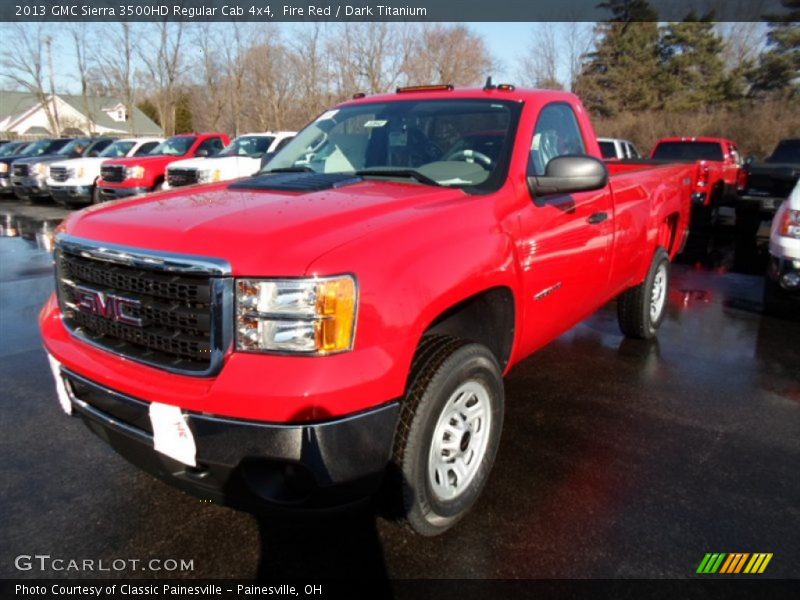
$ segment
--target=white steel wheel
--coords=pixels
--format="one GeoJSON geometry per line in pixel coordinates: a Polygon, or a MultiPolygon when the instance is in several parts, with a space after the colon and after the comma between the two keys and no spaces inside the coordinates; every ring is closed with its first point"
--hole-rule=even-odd
{"type": "Polygon", "coordinates": [[[658,323],[662,315],[666,302],[668,278],[667,263],[662,262],[658,267],[654,277],[651,291],[650,306],[650,319],[652,323],[658,323]]]}
{"type": "Polygon", "coordinates": [[[483,384],[475,380],[465,382],[455,390],[447,401],[434,429],[428,460],[428,473],[429,483],[434,494],[441,502],[457,499],[473,480],[486,453],[491,425],[491,411],[489,393],[483,384]]]}

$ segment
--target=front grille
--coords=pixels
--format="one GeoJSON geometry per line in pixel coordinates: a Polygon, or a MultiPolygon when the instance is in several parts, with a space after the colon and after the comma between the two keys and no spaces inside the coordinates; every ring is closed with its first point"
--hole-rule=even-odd
{"type": "Polygon", "coordinates": [[[181,169],[178,168],[174,169],[168,169],[167,174],[167,178],[168,184],[172,187],[178,187],[188,185],[192,185],[197,183],[197,175],[198,171],[195,169],[181,169]]]}
{"type": "Polygon", "coordinates": [[[215,331],[214,278],[205,273],[178,273],[144,267],[137,264],[120,264],[59,244],[56,259],[59,299],[65,323],[71,330],[93,343],[118,354],[172,370],[203,374],[212,370],[216,347],[220,346],[215,331]],[[121,297],[125,306],[114,305],[121,297]]]}
{"type": "Polygon", "coordinates": [[[114,183],[124,182],[125,176],[125,167],[120,165],[101,165],[101,177],[104,181],[114,183]]]}
{"type": "Polygon", "coordinates": [[[28,177],[29,168],[27,164],[14,164],[13,167],[13,174],[18,177],[28,177]]]}
{"type": "Polygon", "coordinates": [[[50,167],[50,176],[53,181],[60,182],[64,182],[68,180],[70,176],[69,170],[65,167],[50,167]]]}

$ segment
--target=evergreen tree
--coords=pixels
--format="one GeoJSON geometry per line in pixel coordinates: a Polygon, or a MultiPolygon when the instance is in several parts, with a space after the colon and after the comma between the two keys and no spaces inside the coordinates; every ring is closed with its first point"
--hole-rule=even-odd
{"type": "Polygon", "coordinates": [[[724,44],[722,38],[715,32],[711,14],[699,19],[692,11],[683,22],[670,23],[664,30],[661,42],[664,73],[662,80],[664,84],[664,108],[668,110],[696,110],[713,106],[730,99],[736,95],[734,82],[726,72],[723,56],[724,44]]]}
{"type": "Polygon", "coordinates": [[[193,122],[190,103],[191,102],[190,95],[186,92],[180,92],[175,107],[175,133],[187,133],[193,131],[193,122]]]}
{"type": "Polygon", "coordinates": [[[599,41],[594,51],[587,55],[587,60],[575,84],[576,92],[580,95],[590,111],[602,116],[612,116],[624,110],[646,110],[655,108],[660,104],[662,82],[660,61],[659,32],[656,13],[645,0],[611,0],[597,6],[611,10],[612,21],[598,24],[599,41]]]}
{"type": "Polygon", "coordinates": [[[161,127],[160,119],[159,117],[158,110],[153,102],[148,99],[144,99],[144,100],[137,104],[137,107],[148,117],[155,123],[161,127]]]}
{"type": "Polygon", "coordinates": [[[778,92],[791,91],[795,93],[800,92],[800,22],[800,0],[782,0],[781,5],[789,11],[780,15],[768,15],[770,29],[767,36],[767,45],[769,49],[761,55],[758,66],[750,73],[751,91],[755,96],[768,92],[778,92]]]}

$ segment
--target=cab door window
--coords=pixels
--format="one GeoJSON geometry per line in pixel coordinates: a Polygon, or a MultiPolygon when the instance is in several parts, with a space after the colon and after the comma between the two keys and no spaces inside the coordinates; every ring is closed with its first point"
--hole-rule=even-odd
{"type": "Polygon", "coordinates": [[[532,140],[528,175],[543,176],[548,162],[554,158],[565,155],[577,155],[586,154],[584,142],[577,119],[571,107],[565,103],[553,103],[543,108],[538,119],[532,140]]]}

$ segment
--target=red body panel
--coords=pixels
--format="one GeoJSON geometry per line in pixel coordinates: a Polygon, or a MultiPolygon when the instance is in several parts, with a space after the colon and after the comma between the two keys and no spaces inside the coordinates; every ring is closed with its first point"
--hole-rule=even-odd
{"type": "Polygon", "coordinates": [[[724,199],[732,197],[736,191],[742,164],[741,155],[735,142],[725,138],[703,137],[669,137],[658,140],[651,151],[650,156],[652,158],[660,144],[672,142],[691,142],[719,144],[724,160],[705,160],[697,161],[697,170],[692,191],[698,197],[702,194],[702,204],[707,207],[718,204],[724,199]]]}
{"type": "Polygon", "coordinates": [[[229,137],[223,133],[202,133],[200,134],[186,134],[186,137],[195,136],[196,138],[192,145],[185,154],[176,156],[166,155],[142,156],[116,159],[104,161],[103,165],[120,165],[126,167],[140,166],[144,167],[144,176],[139,179],[126,178],[123,182],[110,182],[99,179],[97,184],[105,188],[141,188],[154,189],[159,182],[163,181],[167,166],[173,162],[194,157],[197,150],[202,143],[211,137],[220,137],[225,145],[230,143],[229,137]]]}
{"type": "MultiPolygon", "coordinates": [[[[403,182],[370,180],[336,189],[302,194],[228,189],[226,183],[165,193],[94,207],[73,215],[64,223],[65,232],[80,238],[141,248],[225,259],[232,265],[234,276],[265,277],[353,274],[359,284],[359,306],[353,351],[321,357],[263,355],[228,352],[221,372],[214,378],[180,376],[96,349],[74,338],[64,326],[54,298],[42,310],[41,325],[47,350],[74,372],[137,398],[171,403],[192,411],[273,422],[320,420],[369,408],[403,396],[412,359],[423,333],[442,314],[465,299],[492,288],[503,287],[513,294],[516,321],[513,346],[506,370],[644,278],[657,246],[664,246],[675,256],[688,226],[693,163],[629,169],[627,165],[608,165],[611,180],[604,189],[562,197],[563,204],[534,205],[527,184],[527,167],[535,123],[544,104],[565,101],[575,110],[588,154],[600,158],[595,132],[578,98],[564,92],[459,90],[414,94],[418,98],[463,97],[495,97],[524,103],[507,179],[498,191],[482,195],[403,182]],[[587,217],[604,211],[609,217],[600,224],[589,224],[587,217]]],[[[378,97],[381,102],[409,98],[406,94],[378,97]]],[[[353,102],[376,101],[373,97],[353,102]]]]}

